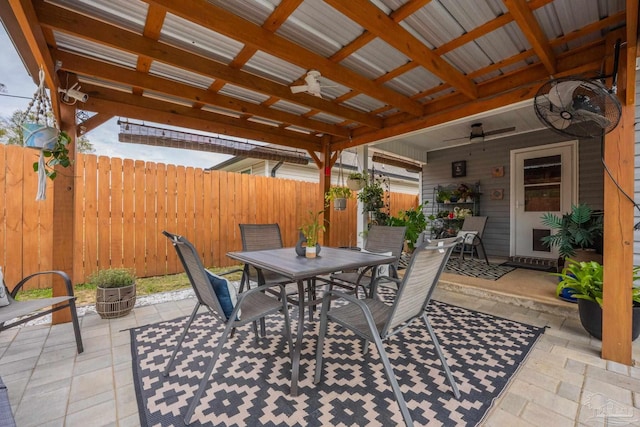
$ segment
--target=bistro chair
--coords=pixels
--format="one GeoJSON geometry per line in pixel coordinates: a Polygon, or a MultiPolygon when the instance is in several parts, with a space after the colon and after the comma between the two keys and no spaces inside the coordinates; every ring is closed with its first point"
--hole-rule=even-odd
{"type": "MultiPolygon", "coordinates": [[[[440,276],[453,249],[460,242],[458,237],[446,239],[427,241],[415,249],[402,280],[391,278],[385,279],[395,281],[398,285],[398,291],[392,305],[388,305],[372,296],[364,299],[359,299],[354,295],[330,289],[323,297],[319,334],[316,353],[316,367],[314,380],[316,384],[321,381],[324,343],[329,321],[333,321],[350,330],[365,341],[363,347],[366,354],[368,342],[373,341],[376,346],[386,374],[407,426],[414,425],[388,357],[382,343],[419,319],[423,320],[456,398],[460,399],[460,393],[446,361],[425,311],[440,276]],[[333,308],[329,309],[331,298],[342,298],[348,302],[343,305],[334,304],[333,308]]],[[[383,277],[375,278],[372,288],[374,293],[377,282],[383,277]]]]}
{"type": "MultiPolygon", "coordinates": [[[[273,249],[278,249],[283,247],[280,229],[277,223],[271,224],[239,224],[241,235],[243,251],[253,251],[273,249]]],[[[291,282],[287,278],[269,271],[258,272],[254,267],[245,264],[243,275],[241,281],[240,292],[244,291],[245,285],[248,290],[250,287],[250,282],[260,283],[260,274],[262,274],[262,284],[285,284],[291,282]]]]}
{"type": "Polygon", "coordinates": [[[196,304],[168,362],[163,375],[167,377],[177,354],[187,334],[189,327],[195,319],[201,306],[206,307],[210,313],[224,321],[225,327],[198,387],[196,392],[190,403],[184,418],[185,424],[189,424],[196,407],[202,396],[225,344],[231,333],[236,327],[251,323],[270,315],[282,311],[284,315],[285,332],[288,342],[290,357],[293,350],[289,316],[283,285],[266,285],[247,290],[236,295],[235,289],[227,279],[216,275],[205,269],[195,248],[188,240],[183,237],[163,231],[164,235],[168,237],[175,248],[197,298],[196,304]],[[271,286],[280,286],[280,301],[263,292],[271,286]]]}
{"type": "Polygon", "coordinates": [[[456,249],[460,251],[460,263],[464,260],[465,254],[469,254],[473,258],[474,254],[480,259],[480,249],[488,266],[489,263],[482,239],[488,216],[466,216],[457,236],[463,239],[456,249]]]}
{"type": "MultiPolygon", "coordinates": [[[[397,278],[398,265],[404,245],[406,227],[372,225],[368,232],[364,250],[370,252],[391,255],[395,257],[395,261],[391,264],[378,267],[376,276],[388,276],[393,278],[397,278]]],[[[370,287],[373,267],[368,267],[357,271],[335,273],[330,276],[330,289],[336,286],[350,290],[356,295],[359,286],[365,291],[370,287]]]]}

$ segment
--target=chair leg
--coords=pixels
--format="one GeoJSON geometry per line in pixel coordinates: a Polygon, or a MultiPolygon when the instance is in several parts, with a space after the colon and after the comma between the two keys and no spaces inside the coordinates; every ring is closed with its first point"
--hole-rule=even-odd
{"type": "Polygon", "coordinates": [[[167,364],[163,373],[163,376],[168,376],[169,371],[173,363],[179,349],[187,334],[188,330],[190,326],[194,320],[201,305],[200,302],[197,302],[187,323],[181,335],[167,364]]]}
{"type": "MultiPolygon", "coordinates": [[[[481,239],[477,239],[479,240],[479,244],[482,250],[483,255],[484,255],[485,260],[488,266],[489,264],[489,263],[486,251],[484,247],[483,243],[481,239]]],[[[477,248],[476,249],[477,251],[477,248]]]]}
{"type": "Polygon", "coordinates": [[[401,391],[394,372],[389,360],[378,332],[376,328],[368,318],[367,320],[368,325],[376,346],[386,374],[391,386],[404,420],[407,427],[413,426],[413,422],[407,406],[401,391]]]}
{"type": "Polygon", "coordinates": [[[227,324],[218,344],[213,354],[208,366],[195,394],[189,406],[186,414],[184,420],[185,425],[189,425],[191,423],[191,419],[208,383],[210,377],[215,367],[217,360],[220,355],[224,345],[227,340],[230,333],[233,328],[234,321],[229,321],[227,324]]]}
{"type": "Polygon", "coordinates": [[[285,296],[282,300],[283,308],[282,308],[285,321],[285,330],[288,343],[289,352],[290,360],[292,360],[293,356],[293,341],[291,331],[290,319],[289,315],[287,299],[285,294],[285,296]]]}
{"type": "Polygon", "coordinates": [[[78,354],[83,353],[83,345],[79,323],[76,309],[75,300],[71,299],[69,302],[69,306],[71,314],[76,343],[77,345],[77,350],[78,354]]]}
{"type": "Polygon", "coordinates": [[[439,358],[442,364],[447,378],[453,390],[456,399],[460,399],[460,393],[454,378],[450,370],[440,346],[436,335],[425,313],[423,313],[422,317],[426,325],[428,331],[433,343],[439,358]]]}
{"type": "Polygon", "coordinates": [[[320,325],[316,350],[316,366],[314,378],[314,383],[317,384],[321,381],[322,374],[323,352],[323,347],[328,325],[328,316],[327,316],[331,299],[331,297],[326,295],[323,298],[323,302],[320,317],[320,325]]]}

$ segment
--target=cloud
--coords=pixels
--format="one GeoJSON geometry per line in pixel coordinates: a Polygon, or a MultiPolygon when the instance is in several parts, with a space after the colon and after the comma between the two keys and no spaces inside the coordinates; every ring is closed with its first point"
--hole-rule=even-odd
{"type": "MultiPolygon", "coordinates": [[[[207,168],[230,158],[232,156],[199,151],[150,146],[138,144],[120,143],[118,139],[119,127],[116,122],[118,118],[113,118],[87,134],[88,138],[94,146],[96,155],[124,158],[170,164],[207,168]]],[[[0,116],[8,118],[17,110],[25,111],[37,87],[22,62],[4,28],[0,26],[0,80],[6,89],[6,93],[0,94],[0,116]],[[18,96],[24,98],[17,98],[13,96],[18,96]]],[[[186,132],[201,133],[191,131],[185,129],[186,132]]]]}

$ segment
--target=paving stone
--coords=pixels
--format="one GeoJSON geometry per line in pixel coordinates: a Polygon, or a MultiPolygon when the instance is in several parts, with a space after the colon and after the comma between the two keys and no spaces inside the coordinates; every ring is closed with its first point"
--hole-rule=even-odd
{"type": "Polygon", "coordinates": [[[592,366],[587,366],[586,373],[586,377],[597,379],[603,382],[615,384],[626,389],[636,392],[640,392],[640,379],[633,378],[629,375],[616,372],[606,369],[602,369],[592,366]]]}
{"type": "Polygon", "coordinates": [[[529,383],[516,378],[509,390],[511,392],[529,400],[547,409],[555,412],[559,414],[564,413],[569,413],[576,414],[577,412],[578,403],[562,397],[529,383]]]}
{"type": "Polygon", "coordinates": [[[568,411],[564,414],[552,411],[550,411],[547,407],[539,405],[533,402],[529,402],[525,407],[521,418],[536,425],[541,426],[566,427],[573,427],[574,425],[573,419],[576,414],[568,411]]]}
{"type": "Polygon", "coordinates": [[[557,395],[565,398],[575,402],[579,402],[581,395],[581,387],[577,385],[562,381],[557,390],[557,395]]]}
{"type": "MultiPolygon", "coordinates": [[[[583,388],[584,392],[591,392],[591,394],[598,394],[609,400],[621,405],[633,406],[632,392],[629,390],[617,385],[616,383],[607,383],[594,378],[586,377],[584,386],[583,388]]],[[[590,394],[586,393],[583,396],[582,403],[584,403],[585,399],[589,399],[590,394]]]]}
{"type": "Polygon", "coordinates": [[[72,380],[71,391],[69,398],[70,403],[80,400],[108,391],[113,390],[113,377],[112,368],[108,367],[81,375],[74,376],[72,380]]]}
{"type": "Polygon", "coordinates": [[[71,426],[94,427],[99,427],[115,425],[117,421],[116,416],[116,404],[114,399],[110,401],[104,402],[73,413],[68,414],[66,418],[66,425],[71,426]]]}
{"type": "Polygon", "coordinates": [[[69,403],[67,413],[69,414],[82,411],[97,405],[115,400],[115,394],[113,390],[109,390],[102,393],[92,395],[84,399],[80,399],[69,403]]]}
{"type": "Polygon", "coordinates": [[[118,410],[118,417],[124,417],[130,415],[138,415],[138,409],[137,400],[133,383],[126,386],[121,387],[116,390],[116,398],[118,410]]]}
{"type": "Polygon", "coordinates": [[[539,425],[533,424],[527,421],[517,417],[504,410],[500,408],[492,413],[490,417],[486,419],[484,423],[484,427],[503,427],[507,426],[512,427],[535,427],[539,425]]]}
{"type": "Polygon", "coordinates": [[[525,398],[509,392],[507,392],[497,404],[497,407],[515,416],[519,416],[524,408],[528,400],[525,398]]]}
{"type": "Polygon", "coordinates": [[[590,351],[587,353],[578,351],[578,349],[572,348],[554,347],[551,352],[553,357],[564,357],[567,359],[571,359],[591,365],[597,366],[602,368],[606,368],[606,362],[600,358],[599,353],[595,351],[590,351]]]}
{"type": "MultiPolygon", "coordinates": [[[[37,398],[33,397],[29,399],[22,399],[14,414],[17,425],[21,427],[38,427],[46,423],[56,422],[64,417],[66,412],[68,391],[61,389],[57,389],[49,392],[39,394],[37,398]]],[[[55,425],[63,425],[62,424],[53,424],[55,425]]]]}

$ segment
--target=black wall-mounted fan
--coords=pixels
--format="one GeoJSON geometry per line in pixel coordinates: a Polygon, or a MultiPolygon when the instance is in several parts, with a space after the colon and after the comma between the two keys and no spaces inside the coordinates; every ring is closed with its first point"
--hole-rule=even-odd
{"type": "Polygon", "coordinates": [[[537,116],[541,122],[551,129],[564,135],[586,138],[601,136],[611,131],[618,125],[621,115],[621,106],[615,94],[610,91],[600,81],[574,78],[564,78],[547,81],[538,91],[534,99],[534,108],[537,116]]]}
{"type": "Polygon", "coordinates": [[[542,123],[549,128],[561,134],[583,138],[588,138],[602,136],[616,128],[621,118],[621,105],[616,95],[616,84],[621,40],[617,40],[615,48],[613,71],[612,76],[612,86],[609,90],[599,79],[585,79],[574,77],[555,79],[546,82],[538,91],[534,99],[534,108],[537,116],[542,123]]]}

